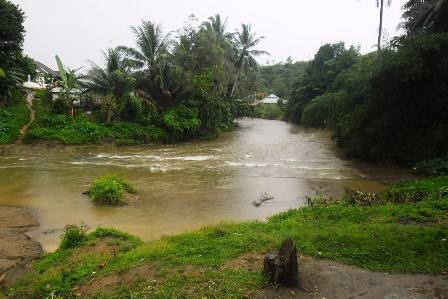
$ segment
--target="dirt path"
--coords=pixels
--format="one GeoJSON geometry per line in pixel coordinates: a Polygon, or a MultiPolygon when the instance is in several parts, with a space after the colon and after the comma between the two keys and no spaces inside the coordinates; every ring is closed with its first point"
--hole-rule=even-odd
{"type": "MultiPolygon", "coordinates": [[[[357,298],[368,299],[377,299],[381,298],[394,299],[404,298],[409,299],[448,299],[448,275],[431,275],[399,274],[381,273],[355,267],[328,260],[311,258],[302,255],[299,259],[299,279],[298,284],[301,288],[266,288],[257,292],[253,299],[296,298],[313,298],[317,299],[328,298],[340,298],[353,299],[357,298]]],[[[259,256],[257,259],[260,266],[262,266],[263,257],[259,256]]]]}
{"type": "Polygon", "coordinates": [[[26,97],[27,105],[30,111],[30,121],[20,129],[19,133],[19,137],[18,142],[21,143],[28,129],[28,128],[35,119],[35,112],[32,108],[32,100],[34,99],[35,93],[34,91],[31,91],[27,93],[26,97]]]}
{"type": "Polygon", "coordinates": [[[39,225],[38,221],[36,216],[28,210],[23,208],[8,206],[0,206],[0,289],[7,289],[19,278],[26,272],[26,268],[29,263],[39,257],[42,253],[42,249],[39,243],[29,238],[25,233],[34,227],[39,225]]]}

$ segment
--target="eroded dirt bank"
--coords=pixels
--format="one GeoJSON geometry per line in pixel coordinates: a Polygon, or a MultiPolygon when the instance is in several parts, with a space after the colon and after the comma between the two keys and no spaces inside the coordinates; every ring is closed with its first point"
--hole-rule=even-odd
{"type": "Polygon", "coordinates": [[[16,280],[26,273],[26,269],[32,261],[39,257],[42,253],[42,249],[39,243],[27,236],[26,232],[39,225],[37,218],[32,212],[26,209],[12,206],[0,206],[0,289],[8,289],[16,280]]]}

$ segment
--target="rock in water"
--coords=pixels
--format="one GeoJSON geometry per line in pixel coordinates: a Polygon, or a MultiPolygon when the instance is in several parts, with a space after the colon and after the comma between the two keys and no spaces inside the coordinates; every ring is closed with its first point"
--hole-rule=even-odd
{"type": "Polygon", "coordinates": [[[265,255],[264,264],[264,273],[270,276],[270,281],[275,284],[283,285],[289,287],[297,286],[298,276],[298,271],[297,252],[296,247],[293,243],[292,239],[288,239],[284,240],[280,249],[279,252],[269,252],[265,255]]]}

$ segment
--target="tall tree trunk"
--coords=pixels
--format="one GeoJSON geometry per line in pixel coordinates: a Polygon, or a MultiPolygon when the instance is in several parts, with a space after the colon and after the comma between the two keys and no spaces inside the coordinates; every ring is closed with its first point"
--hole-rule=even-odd
{"type": "Polygon", "coordinates": [[[383,16],[384,0],[381,0],[380,3],[380,17],[378,33],[377,53],[377,62],[381,63],[381,46],[382,30],[383,16]]]}

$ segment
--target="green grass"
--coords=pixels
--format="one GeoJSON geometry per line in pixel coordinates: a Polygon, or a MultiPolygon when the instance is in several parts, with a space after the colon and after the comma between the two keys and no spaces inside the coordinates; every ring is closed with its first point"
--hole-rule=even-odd
{"type": "Polygon", "coordinates": [[[94,277],[101,277],[115,274],[123,275],[138,265],[153,265],[156,271],[153,277],[145,277],[135,282],[117,286],[114,294],[101,295],[96,298],[241,298],[249,296],[268,283],[261,272],[225,267],[226,263],[248,253],[264,253],[270,249],[277,249],[284,238],[291,237],[296,245],[300,254],[321,258],[327,258],[377,271],[436,274],[448,271],[448,176],[430,179],[402,182],[392,185],[389,190],[381,195],[381,203],[368,206],[353,205],[348,198],[333,200],[313,199],[313,206],[292,210],[270,217],[266,222],[252,221],[241,223],[225,223],[174,236],[165,236],[158,240],[142,244],[135,240],[115,238],[119,254],[90,254],[82,256],[78,253],[105,235],[97,232],[89,235],[89,241],[78,249],[60,250],[46,255],[33,265],[33,272],[10,292],[19,296],[47,297],[66,298],[74,297],[73,287],[84,283],[94,277]],[[96,265],[107,258],[107,266],[100,268],[96,265]]]}
{"type": "Polygon", "coordinates": [[[29,111],[25,103],[10,107],[0,108],[0,144],[7,144],[13,142],[19,138],[19,131],[29,120],[29,111]]]}

